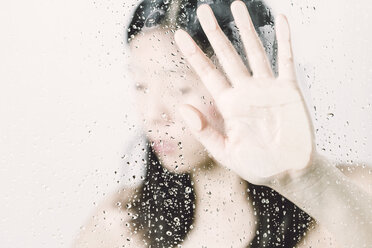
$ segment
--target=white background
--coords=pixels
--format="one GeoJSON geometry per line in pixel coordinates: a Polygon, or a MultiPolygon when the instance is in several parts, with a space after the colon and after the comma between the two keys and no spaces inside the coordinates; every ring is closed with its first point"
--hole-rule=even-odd
{"type": "MultiPolygon", "coordinates": [[[[70,0],[14,0],[0,2],[0,216],[0,247],[69,247],[74,237],[104,195],[123,185],[126,180],[122,175],[125,165],[121,157],[125,154],[129,142],[137,131],[136,116],[133,112],[134,100],[129,91],[132,83],[125,70],[128,54],[124,41],[124,29],[137,1],[91,0],[74,1],[70,0]]],[[[372,162],[372,136],[371,93],[372,37],[369,26],[371,22],[372,4],[366,0],[355,1],[343,0],[266,0],[275,13],[285,13],[290,21],[298,77],[314,121],[318,148],[322,153],[339,162],[372,162]]]]}

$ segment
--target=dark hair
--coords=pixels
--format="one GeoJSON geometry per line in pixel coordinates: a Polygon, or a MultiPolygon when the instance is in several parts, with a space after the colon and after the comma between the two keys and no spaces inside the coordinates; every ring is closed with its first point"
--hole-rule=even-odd
{"type": "MultiPolygon", "coordinates": [[[[173,247],[182,242],[191,228],[194,219],[195,197],[193,183],[189,173],[173,173],[164,168],[152,148],[149,140],[147,140],[146,159],[146,174],[143,182],[140,187],[132,197],[129,205],[136,214],[131,221],[131,226],[135,232],[140,232],[150,247],[173,247]]],[[[207,3],[211,6],[220,25],[224,32],[228,36],[243,59],[247,61],[236,32],[230,8],[231,0],[198,1],[194,0],[143,0],[135,11],[127,33],[128,43],[145,27],[181,28],[187,31],[207,54],[212,55],[213,50],[198,21],[196,14],[197,7],[203,3],[207,3]],[[172,8],[177,4],[178,8],[172,8]]],[[[256,235],[248,247],[294,247],[302,238],[313,220],[310,216],[284,197],[272,189],[264,186],[256,185],[246,182],[248,192],[258,219],[256,235]]],[[[271,58],[273,70],[276,74],[276,40],[263,39],[273,32],[274,21],[270,10],[262,1],[254,0],[245,0],[256,30],[268,54],[271,58]],[[264,27],[268,27],[272,30],[265,31],[264,27]]]]}

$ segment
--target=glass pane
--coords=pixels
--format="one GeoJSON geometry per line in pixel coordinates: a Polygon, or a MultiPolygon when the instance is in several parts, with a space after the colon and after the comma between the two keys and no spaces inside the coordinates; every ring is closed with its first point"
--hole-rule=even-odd
{"type": "Polygon", "coordinates": [[[0,89],[0,174],[1,196],[0,239],[3,247],[327,247],[367,247],[371,242],[372,171],[371,58],[369,20],[372,4],[366,0],[355,2],[333,0],[323,1],[245,0],[241,2],[212,0],[41,1],[43,0],[3,2],[0,9],[1,46],[0,89]]]}

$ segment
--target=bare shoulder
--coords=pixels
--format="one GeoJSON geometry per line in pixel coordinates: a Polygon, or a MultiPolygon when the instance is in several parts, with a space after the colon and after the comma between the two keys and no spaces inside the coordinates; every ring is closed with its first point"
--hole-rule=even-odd
{"type": "MultiPolygon", "coordinates": [[[[307,233],[296,247],[297,248],[311,248],[315,247],[324,248],[328,247],[333,248],[341,248],[342,246],[334,239],[332,234],[325,228],[321,225],[318,224],[314,223],[307,233]]],[[[341,164],[336,166],[341,172],[353,182],[361,188],[370,194],[372,194],[372,166],[368,165],[353,165],[341,164]]]]}
{"type": "Polygon", "coordinates": [[[296,248],[343,248],[336,241],[332,234],[325,228],[322,226],[314,222],[313,224],[302,239],[300,243],[296,245],[296,248]]]}
{"type": "Polygon", "coordinates": [[[346,176],[352,181],[360,187],[370,194],[372,194],[372,165],[364,165],[366,164],[360,165],[353,165],[341,164],[336,166],[338,167],[337,168],[346,176]]]}
{"type": "Polygon", "coordinates": [[[72,248],[93,248],[104,247],[108,248],[125,247],[131,248],[132,247],[142,247],[143,245],[138,242],[139,240],[134,239],[132,234],[129,229],[128,224],[131,217],[129,213],[124,206],[129,201],[130,197],[136,190],[136,188],[122,188],[110,194],[100,203],[92,215],[81,229],[81,230],[74,242],[72,248]]]}

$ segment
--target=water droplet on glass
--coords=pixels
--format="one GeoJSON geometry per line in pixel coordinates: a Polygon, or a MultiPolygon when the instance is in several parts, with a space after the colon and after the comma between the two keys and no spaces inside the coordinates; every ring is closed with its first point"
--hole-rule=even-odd
{"type": "Polygon", "coordinates": [[[187,193],[191,193],[191,188],[190,187],[186,187],[185,192],[187,193]]]}

